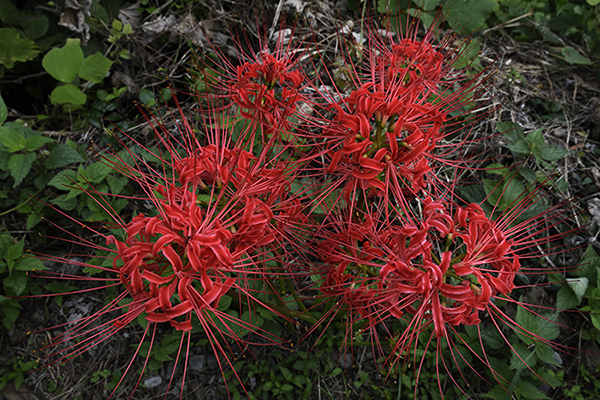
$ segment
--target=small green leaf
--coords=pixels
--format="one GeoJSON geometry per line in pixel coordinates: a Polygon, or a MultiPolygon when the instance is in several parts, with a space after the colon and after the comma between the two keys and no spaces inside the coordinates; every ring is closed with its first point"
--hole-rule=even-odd
{"type": "Polygon", "coordinates": [[[343,372],[341,368],[338,367],[336,368],[331,372],[331,376],[336,376],[342,373],[343,372]]]}
{"type": "Polygon", "coordinates": [[[57,87],[52,91],[51,96],[51,102],[54,104],[72,104],[76,105],[85,104],[87,97],[79,88],[71,84],[66,85],[57,87]]]}
{"type": "Polygon", "coordinates": [[[67,144],[59,144],[52,149],[46,162],[45,166],[49,169],[54,169],[58,168],[74,163],[79,163],[85,161],[77,151],[67,144]]]}
{"type": "Polygon", "coordinates": [[[527,167],[522,167],[519,171],[520,174],[528,183],[533,184],[535,183],[537,179],[536,174],[531,168],[527,167]]]}
{"type": "Polygon", "coordinates": [[[27,154],[14,154],[9,158],[8,163],[8,168],[15,182],[13,188],[19,185],[25,177],[29,172],[33,163],[36,158],[36,153],[29,153],[27,154]]]}
{"type": "Polygon", "coordinates": [[[532,148],[537,147],[541,149],[546,147],[546,143],[543,137],[543,134],[542,129],[537,129],[527,134],[525,140],[531,149],[532,148]]]}
{"type": "Polygon", "coordinates": [[[126,35],[128,35],[132,33],[132,28],[131,24],[125,24],[123,27],[122,33],[126,35]]]}
{"type": "Polygon", "coordinates": [[[588,58],[584,56],[576,49],[569,46],[567,46],[560,49],[567,62],[571,64],[588,65],[593,65],[592,61],[588,58]]]}
{"type": "Polygon", "coordinates": [[[591,6],[595,6],[599,4],[600,4],[600,0],[587,0],[587,3],[591,5],[591,6]]]}
{"type": "Polygon", "coordinates": [[[141,102],[150,107],[156,105],[156,101],[152,92],[148,89],[142,89],[139,93],[139,98],[141,102]]]}
{"type": "Polygon", "coordinates": [[[280,370],[282,374],[287,381],[292,381],[293,377],[293,376],[292,372],[288,369],[284,367],[280,367],[280,370]]]}
{"type": "Polygon", "coordinates": [[[108,72],[113,62],[99,53],[96,53],[92,55],[85,58],[81,64],[78,71],[78,75],[83,79],[96,83],[101,83],[104,78],[108,72]]]}
{"type": "MultiPolygon", "coordinates": [[[[74,43],[70,43],[65,45],[62,49],[54,48],[43,57],[42,64],[45,70],[55,79],[64,83],[70,83],[77,77],[77,73],[83,60],[83,53],[79,45],[74,43]]],[[[83,104],[81,103],[73,103],[76,104],[83,104]]]]}
{"type": "Polygon", "coordinates": [[[0,64],[6,65],[6,68],[11,69],[16,62],[24,62],[34,59],[40,51],[33,41],[21,38],[17,30],[10,28],[0,28],[0,43],[2,44],[0,47],[0,64]]]}
{"type": "Polygon", "coordinates": [[[123,26],[122,22],[119,20],[115,18],[112,23],[112,28],[119,32],[122,30],[123,26]]]}

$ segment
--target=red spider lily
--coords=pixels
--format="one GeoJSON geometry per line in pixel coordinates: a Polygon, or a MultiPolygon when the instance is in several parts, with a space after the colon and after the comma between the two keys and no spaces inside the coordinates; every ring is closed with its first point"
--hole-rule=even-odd
{"type": "MultiPolygon", "coordinates": [[[[288,196],[292,171],[284,161],[268,160],[264,151],[257,157],[239,148],[229,149],[223,146],[229,136],[227,131],[207,132],[207,137],[216,143],[200,146],[187,123],[183,120],[182,139],[174,137],[161,125],[156,126],[158,137],[169,157],[163,157],[162,171],[155,169],[131,151],[133,163],[124,163],[117,154],[105,158],[105,162],[139,184],[158,214],[153,216],[138,214],[128,224],[106,204],[98,203],[119,223],[112,228],[125,231],[122,239],[92,230],[106,238],[107,247],[86,242],[82,244],[113,254],[112,269],[84,263],[79,265],[115,275],[109,282],[119,282],[123,290],[117,298],[96,314],[74,322],[65,333],[55,338],[47,347],[65,345],[75,336],[82,338],[79,343],[53,353],[49,357],[60,356],[54,363],[62,362],[88,350],[142,316],[149,324],[168,323],[182,334],[181,347],[196,323],[204,329],[215,352],[223,356],[228,364],[227,350],[222,343],[227,338],[236,340],[243,349],[251,341],[238,335],[236,326],[248,330],[273,342],[277,337],[219,310],[219,304],[224,295],[229,294],[239,301],[239,307],[253,309],[257,304],[289,320],[285,303],[276,297],[277,310],[257,299],[254,292],[270,293],[269,285],[257,285],[258,280],[268,281],[271,273],[264,266],[269,259],[263,255],[270,251],[277,253],[287,236],[286,230],[304,220],[297,198],[288,196]],[[96,326],[101,319],[115,312],[119,315],[96,326]],[[183,143],[186,154],[182,156],[174,149],[183,143]],[[123,300],[130,301],[126,306],[116,304],[123,300]]],[[[51,258],[62,263],[66,258],[51,258]]]]}
{"type": "MultiPolygon", "coordinates": [[[[393,365],[402,357],[406,360],[417,345],[419,336],[428,334],[428,328],[432,327],[428,343],[435,341],[442,360],[442,343],[449,345],[451,357],[456,357],[456,350],[451,350],[454,343],[462,344],[458,331],[459,326],[480,326],[483,314],[493,316],[495,325],[506,324],[519,333],[555,347],[559,345],[527,331],[493,303],[498,300],[509,300],[529,309],[510,297],[515,288],[515,277],[519,274],[541,273],[530,268],[522,269],[522,260],[534,257],[538,248],[572,233],[551,234],[552,228],[566,219],[561,206],[550,209],[544,214],[517,223],[518,216],[534,202],[539,201],[539,193],[534,191],[496,221],[491,220],[478,204],[471,204],[465,207],[453,206],[446,200],[423,199],[420,206],[407,208],[392,222],[383,214],[366,213],[362,218],[365,222],[358,224],[348,217],[335,223],[325,222],[317,229],[324,240],[315,246],[315,251],[327,266],[320,272],[323,277],[319,287],[323,297],[334,296],[340,300],[337,309],[348,312],[348,338],[352,337],[358,325],[369,330],[379,354],[386,354],[387,362],[393,365]],[[405,331],[390,333],[392,356],[381,345],[377,333],[382,322],[397,319],[409,324],[405,331]]],[[[478,360],[490,368],[483,348],[483,353],[474,352],[478,360]]]]}

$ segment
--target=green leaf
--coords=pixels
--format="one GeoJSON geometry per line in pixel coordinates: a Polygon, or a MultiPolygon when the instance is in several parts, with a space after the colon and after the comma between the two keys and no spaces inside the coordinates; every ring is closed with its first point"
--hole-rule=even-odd
{"type": "Polygon", "coordinates": [[[530,154],[531,152],[530,148],[525,140],[520,139],[516,141],[516,142],[505,145],[508,149],[517,154],[530,154]]]}
{"type": "Polygon", "coordinates": [[[83,60],[83,53],[79,45],[75,43],[68,43],[62,49],[54,48],[43,57],[42,64],[44,68],[52,77],[61,82],[66,83],[70,83],[77,77],[77,73],[83,60]]]}
{"type": "Polygon", "coordinates": [[[4,255],[4,259],[9,260],[15,260],[21,257],[23,253],[24,241],[24,236],[20,241],[13,245],[9,247],[4,255]]]}
{"type": "Polygon", "coordinates": [[[128,35],[132,33],[132,28],[131,24],[125,24],[123,27],[122,33],[126,35],[128,35]]]}
{"type": "Polygon", "coordinates": [[[89,183],[98,183],[108,176],[113,169],[108,165],[102,162],[95,162],[86,168],[85,173],[87,179],[89,183]]]}
{"type": "Polygon", "coordinates": [[[600,0],[587,0],[587,3],[593,6],[595,6],[599,4],[600,4],[600,0]]]}
{"type": "Polygon", "coordinates": [[[45,270],[49,270],[38,258],[31,256],[26,256],[18,259],[15,265],[15,269],[21,271],[45,270]]]}
{"type": "Polygon", "coordinates": [[[77,151],[67,144],[59,144],[53,148],[50,152],[49,156],[45,163],[46,168],[51,169],[59,168],[73,163],[79,163],[85,161],[77,151]]]}
{"type": "Polygon", "coordinates": [[[464,34],[468,34],[481,27],[485,21],[497,5],[497,0],[450,0],[445,7],[445,11],[447,14],[447,21],[452,27],[454,31],[464,34]]]}
{"type": "Polygon", "coordinates": [[[502,201],[507,207],[512,205],[513,206],[516,201],[525,193],[525,188],[521,180],[513,178],[509,181],[505,183],[502,194],[502,201]]]}
{"type": "Polygon", "coordinates": [[[29,153],[27,154],[14,154],[9,158],[8,163],[8,168],[12,176],[15,181],[13,188],[19,185],[25,177],[29,172],[33,163],[36,158],[36,153],[29,153]]]}
{"type": "Polygon", "coordinates": [[[282,374],[287,381],[292,381],[293,377],[293,376],[292,372],[288,369],[280,366],[280,370],[282,374]]]}
{"type": "Polygon", "coordinates": [[[106,177],[106,180],[110,187],[112,193],[115,194],[120,194],[123,189],[127,184],[130,181],[125,177],[121,177],[110,174],[106,177]]]}
{"type": "Polygon", "coordinates": [[[141,102],[150,107],[156,105],[156,101],[154,97],[154,94],[148,89],[142,89],[139,93],[139,98],[141,102]]]}
{"type": "Polygon", "coordinates": [[[99,53],[96,53],[92,55],[85,58],[81,64],[78,71],[78,75],[83,79],[96,83],[101,83],[104,78],[109,70],[113,62],[99,53]]]}
{"type": "MultiPolygon", "coordinates": [[[[600,278],[600,274],[597,273],[600,268],[600,259],[591,244],[586,249],[586,250],[580,263],[579,274],[580,277],[586,277],[589,282],[597,282],[600,278]]],[[[600,287],[600,285],[596,286],[600,287]]]]}
{"type": "Polygon", "coordinates": [[[546,147],[546,143],[543,137],[543,134],[542,129],[537,129],[527,134],[525,140],[531,149],[532,148],[537,147],[541,149],[546,147]]]}
{"type": "Polygon", "coordinates": [[[553,145],[546,145],[543,150],[542,154],[542,158],[545,160],[550,162],[559,160],[561,159],[570,153],[571,152],[567,150],[553,145]]]}
{"type": "Polygon", "coordinates": [[[63,86],[59,86],[54,89],[51,94],[51,102],[54,104],[72,104],[76,105],[85,104],[87,97],[79,88],[72,84],[68,84],[63,86]]]}
{"type": "Polygon", "coordinates": [[[77,177],[77,173],[73,170],[63,170],[48,182],[48,185],[55,187],[61,190],[70,191],[72,186],[74,186],[78,181],[77,177]]]}
{"type": "Polygon", "coordinates": [[[533,399],[537,400],[546,399],[551,399],[542,392],[535,386],[529,382],[523,380],[519,380],[516,384],[516,390],[523,398],[528,399],[533,399]]]}
{"type": "Polygon", "coordinates": [[[506,400],[508,391],[501,386],[497,384],[493,389],[482,395],[485,397],[490,398],[496,400],[506,400]]]}
{"type": "Polygon", "coordinates": [[[538,341],[535,345],[535,353],[539,360],[545,363],[553,365],[560,366],[554,356],[554,352],[553,348],[549,345],[538,341]]]}
{"type": "Polygon", "coordinates": [[[25,288],[27,283],[27,278],[25,272],[21,271],[15,271],[3,280],[4,289],[8,294],[13,296],[17,296],[21,295],[25,288]]]}
{"type": "Polygon", "coordinates": [[[0,143],[4,146],[6,151],[13,153],[25,149],[25,140],[26,140],[22,134],[16,130],[6,127],[0,127],[0,143]]]}
{"type": "Polygon", "coordinates": [[[44,15],[40,15],[27,18],[23,23],[25,35],[30,39],[34,41],[44,36],[48,30],[49,26],[49,22],[48,18],[44,15]]]}
{"type": "Polygon", "coordinates": [[[587,278],[582,277],[580,278],[567,278],[567,282],[568,286],[572,289],[574,294],[576,295],[579,302],[581,302],[586,291],[588,287],[589,282],[587,278]]]}
{"type": "Polygon", "coordinates": [[[581,302],[570,287],[566,284],[561,287],[557,294],[556,308],[560,310],[568,310],[578,306],[581,302]]]}
{"type": "MultiPolygon", "coordinates": [[[[7,108],[1,94],[0,95],[0,125],[2,125],[6,120],[8,112],[7,113],[7,108]]],[[[1,133],[0,135],[1,137],[1,133]]]]}
{"type": "Polygon", "coordinates": [[[293,382],[296,386],[301,387],[306,383],[306,378],[302,375],[298,375],[293,378],[293,382]]]}
{"type": "Polygon", "coordinates": [[[528,183],[533,184],[537,181],[537,178],[535,173],[531,168],[527,167],[522,167],[519,171],[520,174],[528,183]]]}
{"type": "Polygon", "coordinates": [[[30,152],[36,150],[46,144],[49,143],[53,142],[53,140],[49,138],[42,136],[34,136],[27,138],[25,141],[25,149],[30,152]]]}
{"type": "Polygon", "coordinates": [[[17,22],[21,17],[21,13],[16,6],[14,1],[8,0],[0,0],[0,20],[6,24],[11,25],[17,22]]]}
{"type": "Polygon", "coordinates": [[[442,0],[415,0],[413,2],[415,6],[423,10],[424,11],[433,11],[436,7],[440,5],[441,1],[442,0]]]}
{"type": "Polygon", "coordinates": [[[36,213],[32,213],[28,216],[26,226],[26,230],[30,230],[38,224],[42,219],[43,215],[41,214],[36,213]]]}
{"type": "Polygon", "coordinates": [[[588,58],[584,56],[576,49],[569,46],[567,46],[560,49],[567,62],[571,64],[588,65],[593,65],[592,61],[588,58]]]}
{"type": "Polygon", "coordinates": [[[0,64],[6,65],[6,68],[11,69],[16,62],[25,62],[33,59],[38,55],[39,50],[33,41],[21,38],[18,32],[12,28],[0,28],[0,43],[2,44],[0,47],[0,64]]]}

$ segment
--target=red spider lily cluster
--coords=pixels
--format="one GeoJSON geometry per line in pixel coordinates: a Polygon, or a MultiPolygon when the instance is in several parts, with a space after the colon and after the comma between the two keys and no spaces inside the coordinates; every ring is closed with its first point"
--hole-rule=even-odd
{"type": "MultiPolygon", "coordinates": [[[[125,163],[118,155],[105,158],[106,163],[138,184],[154,209],[125,221],[107,206],[117,223],[115,233],[102,233],[107,244],[94,247],[111,253],[112,269],[84,264],[115,276],[113,285],[123,288],[118,300],[129,299],[126,307],[113,302],[96,315],[82,319],[69,333],[96,337],[71,351],[73,355],[142,317],[154,326],[166,322],[185,336],[203,329],[215,350],[229,362],[223,342],[253,343],[256,336],[262,344],[286,345],[286,341],[218,309],[224,295],[234,299],[240,312],[264,308],[292,323],[309,323],[311,332],[329,324],[343,312],[350,342],[357,326],[370,333],[387,364],[393,364],[409,353],[419,335],[430,335],[430,340],[450,342],[461,325],[478,325],[489,314],[502,321],[504,314],[494,303],[495,299],[510,299],[517,274],[539,273],[523,266],[523,260],[538,256],[536,250],[565,235],[547,233],[561,222],[559,206],[522,220],[519,215],[541,197],[534,187],[504,214],[484,211],[480,205],[463,200],[457,191],[459,170],[472,161],[463,149],[471,140],[468,135],[471,116],[462,110],[487,92],[490,75],[487,71],[471,74],[454,66],[468,49],[468,43],[436,42],[433,29],[417,40],[416,31],[396,38],[369,30],[368,47],[345,39],[337,68],[307,68],[325,60],[319,52],[301,51],[281,35],[273,52],[263,43],[255,56],[240,52],[241,66],[221,55],[217,81],[206,82],[206,92],[197,93],[203,119],[200,135],[184,120],[169,128],[165,122],[154,125],[161,151],[150,151],[163,162],[158,169],[131,150],[134,162],[125,163]],[[404,332],[387,332],[397,339],[386,348],[377,329],[390,320],[400,320],[409,324],[404,332]],[[90,329],[91,322],[114,310],[120,314],[110,322],[90,329]],[[337,304],[327,313],[317,309],[332,300],[337,304]],[[340,76],[346,77],[336,86],[324,85],[340,76]],[[313,308],[307,306],[303,300],[316,297],[313,308]],[[236,326],[253,332],[242,336],[236,326]]],[[[66,343],[68,334],[53,343],[66,343]]],[[[309,50],[311,42],[301,43],[309,50]]]]}

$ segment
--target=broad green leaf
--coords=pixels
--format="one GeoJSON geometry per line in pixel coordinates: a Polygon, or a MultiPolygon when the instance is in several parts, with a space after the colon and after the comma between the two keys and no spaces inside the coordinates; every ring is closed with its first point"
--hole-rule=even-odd
{"type": "MultiPolygon", "coordinates": [[[[77,77],[77,73],[83,60],[83,53],[79,45],[74,43],[67,44],[62,48],[55,48],[48,52],[41,62],[44,68],[52,77],[61,82],[68,83],[72,82],[77,77]]],[[[83,104],[81,103],[72,103],[75,104],[83,104]]]]}
{"type": "Polygon", "coordinates": [[[2,125],[5,121],[7,117],[8,111],[7,113],[7,108],[1,94],[0,95],[0,125],[2,125]]]}
{"type": "Polygon", "coordinates": [[[19,296],[24,290],[26,286],[27,282],[27,278],[25,272],[21,271],[15,271],[3,280],[4,288],[7,294],[14,296],[19,296]]]}
{"type": "Polygon", "coordinates": [[[113,62],[99,53],[96,53],[92,55],[85,58],[79,67],[78,74],[80,78],[96,83],[101,83],[104,78],[109,70],[113,62]]]}
{"type": "Polygon", "coordinates": [[[0,127],[0,143],[4,146],[6,151],[12,153],[16,152],[25,148],[25,139],[23,135],[16,130],[6,127],[0,127]]]}
{"type": "Polygon", "coordinates": [[[533,184],[536,182],[537,178],[536,174],[531,168],[527,167],[523,167],[519,169],[520,176],[521,175],[528,183],[533,184]]]}
{"type": "Polygon", "coordinates": [[[59,168],[73,163],[79,163],[85,161],[77,151],[67,144],[59,144],[53,148],[50,152],[49,156],[45,163],[46,168],[51,169],[59,168]]]}
{"type": "Polygon", "coordinates": [[[116,194],[120,194],[123,189],[128,182],[128,180],[126,177],[122,177],[116,176],[114,174],[111,174],[107,175],[106,180],[110,187],[111,193],[116,194]]]}
{"type": "Polygon", "coordinates": [[[73,105],[85,104],[87,97],[79,88],[71,84],[66,85],[57,87],[52,91],[51,96],[51,102],[54,104],[75,104],[73,105]]]}
{"type": "Polygon", "coordinates": [[[78,203],[77,198],[75,197],[69,197],[69,195],[68,194],[64,194],[59,196],[51,201],[51,203],[56,205],[62,209],[66,211],[70,211],[76,208],[78,203]]]}
{"type": "Polygon", "coordinates": [[[293,376],[292,372],[288,369],[284,367],[280,366],[280,370],[282,374],[287,381],[292,381],[293,377],[293,376]]]}
{"type": "Polygon", "coordinates": [[[507,207],[513,205],[521,197],[522,197],[525,192],[525,188],[521,180],[513,178],[509,181],[505,183],[502,194],[502,201],[507,207]]]}
{"type": "Polygon", "coordinates": [[[27,154],[14,154],[9,158],[8,163],[8,168],[15,182],[13,188],[19,185],[25,177],[29,172],[33,163],[36,158],[36,153],[29,153],[27,154]]]}
{"type": "Polygon", "coordinates": [[[493,389],[488,392],[484,394],[482,394],[482,396],[496,400],[505,400],[507,397],[507,393],[506,389],[499,385],[496,385],[493,389]]]}
{"type": "Polygon", "coordinates": [[[587,3],[593,6],[595,6],[599,4],[600,4],[600,0],[587,0],[587,3]]]}
{"type": "Polygon", "coordinates": [[[39,50],[33,41],[21,38],[18,32],[12,28],[0,28],[0,64],[5,65],[7,69],[11,69],[16,62],[22,62],[34,59],[38,55],[39,50]]]}
{"type": "Polygon", "coordinates": [[[517,154],[530,154],[531,150],[525,140],[520,139],[515,142],[507,144],[505,147],[509,148],[511,151],[517,154]]]}
{"type": "Polygon", "coordinates": [[[593,65],[592,61],[588,58],[584,56],[576,49],[569,46],[567,46],[560,49],[567,62],[571,64],[588,65],[593,65]]]}
{"type": "Polygon", "coordinates": [[[519,380],[516,384],[516,391],[523,397],[521,398],[538,400],[545,399],[551,399],[547,396],[531,383],[523,380],[519,380]]]}
{"type": "Polygon", "coordinates": [[[535,345],[535,353],[539,360],[545,363],[560,366],[554,356],[554,349],[549,345],[538,341],[535,345]]]}
{"type": "Polygon", "coordinates": [[[21,13],[16,6],[14,1],[8,0],[0,0],[0,20],[7,25],[11,25],[17,22],[21,17],[21,13]]]}
{"type": "Polygon", "coordinates": [[[442,0],[416,0],[412,2],[415,6],[423,10],[424,11],[433,11],[436,7],[440,5],[441,1],[442,0]]]}
{"type": "Polygon", "coordinates": [[[536,316],[537,325],[537,329],[534,333],[548,340],[555,340],[559,336],[560,332],[559,326],[556,323],[557,318],[557,314],[544,314],[541,316],[536,316]]]}
{"type": "Polygon", "coordinates": [[[479,204],[485,199],[486,195],[485,190],[479,185],[472,185],[468,186],[462,186],[458,187],[459,192],[464,196],[466,200],[470,202],[479,204]]]}
{"type": "Polygon", "coordinates": [[[48,30],[49,26],[49,22],[48,18],[44,15],[39,15],[37,16],[29,17],[25,19],[23,23],[25,35],[30,39],[34,41],[44,36],[48,30]]]}
{"type": "Polygon", "coordinates": [[[31,152],[36,150],[46,144],[49,143],[53,142],[53,140],[49,138],[42,136],[34,136],[27,138],[25,141],[25,147],[27,151],[31,152]]]}
{"type": "Polygon", "coordinates": [[[73,186],[78,182],[77,173],[73,170],[63,170],[54,177],[49,181],[48,185],[55,187],[61,190],[70,191],[72,186],[73,186]]]}
{"type": "Polygon", "coordinates": [[[568,310],[573,308],[579,305],[581,301],[578,298],[573,291],[568,285],[563,285],[557,294],[556,304],[556,308],[560,310],[568,310]]]}
{"type": "Polygon", "coordinates": [[[36,213],[32,213],[28,216],[26,226],[26,230],[30,230],[38,224],[42,219],[43,215],[41,214],[36,213]]]}
{"type": "Polygon", "coordinates": [[[574,294],[576,295],[579,302],[581,302],[585,294],[588,287],[589,281],[585,276],[580,278],[568,278],[567,281],[568,286],[572,289],[574,294]]]}
{"type": "Polygon", "coordinates": [[[444,10],[447,14],[447,21],[452,27],[454,31],[464,34],[468,34],[481,27],[485,21],[497,5],[497,0],[450,0],[446,5],[444,10]]]}
{"type": "Polygon", "coordinates": [[[102,162],[95,162],[86,168],[85,175],[89,183],[98,183],[108,176],[113,169],[108,165],[102,162]]]}
{"type": "Polygon", "coordinates": [[[15,265],[16,270],[24,271],[43,270],[48,270],[48,268],[38,259],[34,257],[30,256],[26,256],[18,259],[15,265]]]}
{"type": "Polygon", "coordinates": [[[20,241],[10,246],[4,255],[4,259],[9,260],[15,260],[21,257],[23,253],[24,241],[24,236],[20,241]]]}
{"type": "Polygon", "coordinates": [[[542,158],[545,160],[550,162],[559,160],[561,159],[570,153],[571,152],[567,150],[553,145],[546,145],[543,150],[542,153],[542,158]]]}
{"type": "Polygon", "coordinates": [[[543,134],[542,129],[537,129],[527,134],[525,140],[531,149],[532,148],[537,147],[541,149],[542,148],[546,147],[546,143],[543,137],[543,134]]]}

